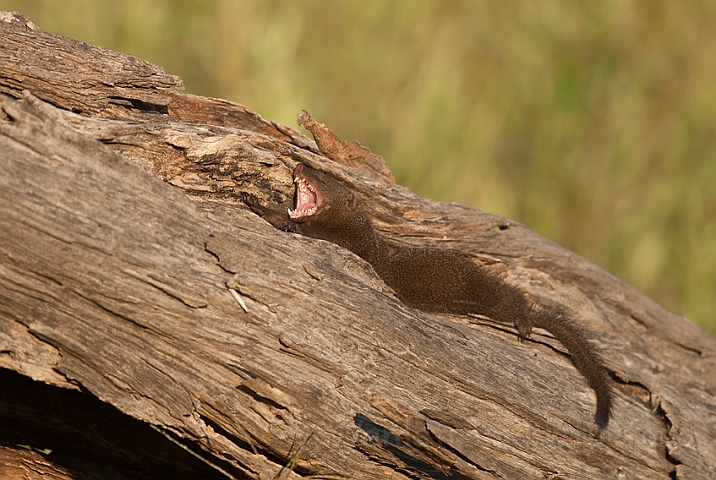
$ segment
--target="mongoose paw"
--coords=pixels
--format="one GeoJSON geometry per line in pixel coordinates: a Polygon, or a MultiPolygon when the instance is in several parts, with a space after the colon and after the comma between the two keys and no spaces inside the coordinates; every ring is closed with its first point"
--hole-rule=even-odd
{"type": "Polygon", "coordinates": [[[242,202],[248,206],[253,209],[253,208],[258,206],[260,205],[258,199],[255,195],[245,192],[241,191],[239,196],[242,202]]]}
{"type": "Polygon", "coordinates": [[[525,341],[530,337],[533,325],[531,321],[525,319],[515,320],[515,326],[518,332],[518,337],[520,341],[525,341]]]}
{"type": "Polygon", "coordinates": [[[277,226],[278,229],[286,232],[293,233],[297,233],[298,229],[297,225],[293,222],[289,220],[287,220],[277,226]]]}

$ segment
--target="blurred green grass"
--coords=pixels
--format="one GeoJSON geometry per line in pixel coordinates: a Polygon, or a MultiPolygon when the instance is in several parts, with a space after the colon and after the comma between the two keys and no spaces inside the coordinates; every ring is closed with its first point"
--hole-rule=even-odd
{"type": "Polygon", "coordinates": [[[305,0],[243,1],[18,1],[0,0],[0,10],[19,10],[45,30],[145,58],[182,77],[190,93],[226,98],[247,105],[269,119],[295,125],[295,114],[305,107],[345,139],[357,139],[385,157],[399,182],[425,197],[457,202],[512,218],[587,258],[636,287],[661,304],[692,319],[716,336],[716,1],[609,0],[593,2],[353,0],[340,2],[305,0]]]}

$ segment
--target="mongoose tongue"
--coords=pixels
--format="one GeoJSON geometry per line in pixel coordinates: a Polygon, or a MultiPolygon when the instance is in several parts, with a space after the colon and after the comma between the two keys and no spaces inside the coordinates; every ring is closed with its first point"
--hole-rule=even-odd
{"type": "Polygon", "coordinates": [[[296,177],[294,180],[296,187],[296,204],[294,210],[289,209],[288,214],[291,219],[296,219],[312,215],[316,213],[317,205],[317,195],[311,185],[304,179],[300,177],[296,177]]]}

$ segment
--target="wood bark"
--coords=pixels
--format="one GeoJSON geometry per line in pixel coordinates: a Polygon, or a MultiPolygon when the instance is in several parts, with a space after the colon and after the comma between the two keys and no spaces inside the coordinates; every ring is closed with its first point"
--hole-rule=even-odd
{"type": "Polygon", "coordinates": [[[716,341],[692,322],[665,309],[599,268],[509,220],[456,205],[426,200],[397,185],[379,157],[345,143],[338,151],[322,140],[328,133],[319,123],[312,126],[321,147],[293,128],[264,120],[248,108],[227,101],[177,93],[182,81],[146,61],[43,32],[19,14],[0,13],[0,166],[0,382],[0,477],[37,478],[23,472],[45,471],[43,478],[110,478],[118,472],[133,478],[156,478],[170,470],[175,478],[339,478],[406,479],[583,478],[716,479],[716,341]],[[536,331],[530,341],[519,343],[513,330],[485,319],[429,315],[403,306],[363,260],[334,244],[277,231],[240,204],[239,191],[255,193],[267,204],[288,208],[292,200],[291,168],[300,161],[335,175],[358,193],[379,230],[397,241],[462,250],[535,298],[563,304],[591,331],[611,373],[617,394],[614,416],[607,431],[596,437],[594,396],[561,345],[545,332],[536,331]]]}

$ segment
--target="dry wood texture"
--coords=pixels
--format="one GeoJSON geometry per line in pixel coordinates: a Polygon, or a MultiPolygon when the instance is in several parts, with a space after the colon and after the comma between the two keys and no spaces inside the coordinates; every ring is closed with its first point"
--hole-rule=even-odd
{"type": "Polygon", "coordinates": [[[687,319],[666,310],[588,262],[511,221],[462,207],[425,200],[394,184],[378,156],[358,164],[354,154],[322,155],[315,143],[291,127],[265,121],[248,108],[225,101],[175,93],[182,80],[142,60],[43,32],[17,13],[0,13],[0,90],[3,94],[0,133],[0,362],[3,386],[0,402],[0,472],[7,478],[22,478],[20,469],[43,468],[50,478],[114,478],[104,467],[137,478],[153,478],[164,464],[178,478],[487,478],[698,479],[716,478],[716,341],[687,319]],[[396,300],[363,260],[332,244],[277,231],[237,202],[241,190],[258,194],[267,205],[291,206],[290,170],[299,161],[332,173],[358,192],[379,229],[396,240],[462,249],[535,297],[559,302],[579,314],[576,320],[590,328],[616,384],[616,408],[609,429],[598,438],[593,420],[595,397],[559,343],[544,332],[521,344],[512,329],[475,318],[437,317],[409,309],[396,300]],[[87,451],[74,448],[86,436],[87,451]]]}

